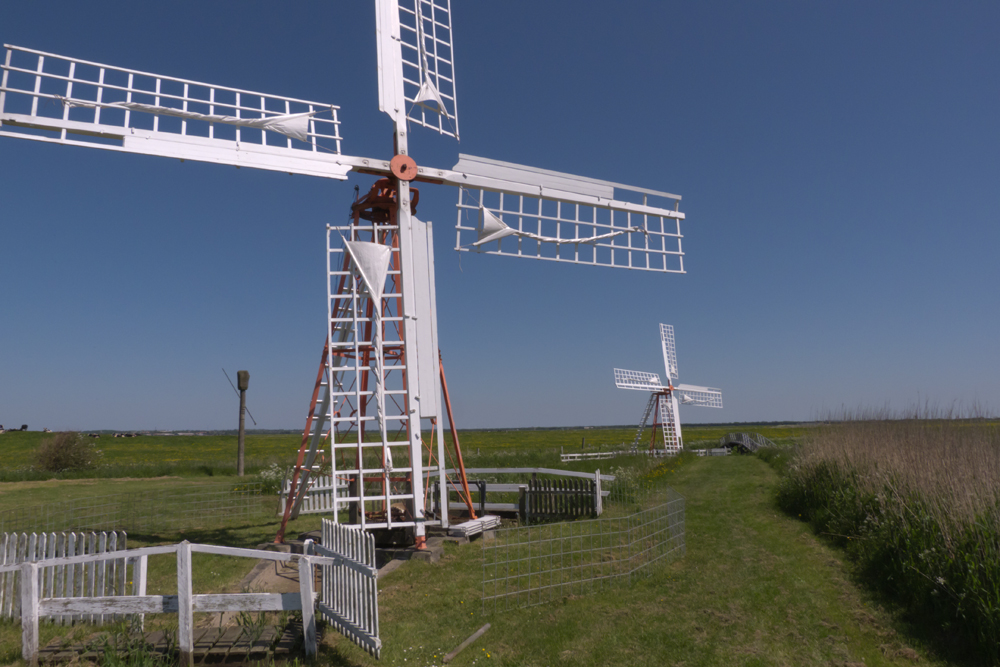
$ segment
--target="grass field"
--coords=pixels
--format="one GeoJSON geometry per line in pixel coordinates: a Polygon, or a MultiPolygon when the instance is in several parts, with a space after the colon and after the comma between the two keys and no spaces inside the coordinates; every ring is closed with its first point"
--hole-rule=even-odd
{"type": "MultiPolygon", "coordinates": [[[[450,664],[457,665],[826,665],[946,665],[922,641],[920,629],[913,630],[853,583],[841,549],[816,536],[808,525],[780,511],[775,500],[780,476],[760,458],[745,456],[702,458],[688,456],[657,479],[686,496],[687,555],[633,584],[532,608],[484,615],[480,602],[482,562],[479,543],[448,546],[441,564],[408,563],[379,581],[384,665],[440,665],[442,656],[487,621],[494,627],[450,664]]],[[[0,509],[162,487],[222,488],[235,483],[227,460],[235,450],[235,436],[149,436],[142,438],[100,440],[107,462],[135,471],[131,456],[142,456],[141,472],[169,465],[169,476],[25,481],[0,483],[0,509]]],[[[576,451],[609,449],[632,438],[633,429],[567,430],[461,431],[467,466],[501,463],[604,471],[630,463],[630,458],[559,464],[559,450],[576,451]]],[[[192,527],[182,533],[129,535],[130,547],[181,540],[249,547],[272,539],[278,522],[276,518],[221,529],[192,527]]],[[[198,555],[195,592],[235,592],[252,564],[244,560],[198,555]]],[[[327,630],[317,665],[375,665],[374,661],[334,631],[327,630]]],[[[297,435],[248,437],[248,453],[259,461],[290,462],[298,445],[297,435]]],[[[12,451],[11,466],[26,466],[41,434],[11,433],[0,435],[0,444],[12,451]]],[[[150,562],[150,592],[172,593],[176,583],[172,556],[150,562]]],[[[18,662],[19,626],[0,623],[0,662],[18,662]]],[[[802,440],[813,427],[748,427],[784,444],[802,440]]],[[[731,427],[686,427],[686,442],[712,444],[731,427]]],[[[289,535],[318,527],[319,517],[302,517],[290,527],[289,535]]],[[[45,625],[42,642],[65,631],[45,625]]],[[[177,620],[164,616],[166,626],[177,620]]]]}
{"type": "MultiPolygon", "coordinates": [[[[107,434],[93,441],[102,453],[100,466],[90,470],[52,474],[31,469],[39,443],[52,434],[16,431],[0,434],[0,446],[5,456],[0,470],[0,482],[33,481],[52,479],[118,478],[129,477],[147,478],[171,476],[194,477],[233,476],[236,472],[237,437],[233,435],[185,436],[139,436],[132,438],[114,438],[107,434]]],[[[475,430],[459,430],[459,438],[467,466],[488,465],[514,457],[522,461],[522,465],[532,465],[532,461],[558,461],[558,451],[599,451],[619,449],[623,443],[631,444],[636,430],[632,427],[622,428],[475,430]]],[[[253,474],[273,463],[288,465],[293,464],[302,437],[294,434],[278,435],[246,435],[246,471],[253,474]]],[[[814,427],[807,425],[783,425],[740,428],[760,432],[781,445],[798,441],[814,427]]],[[[711,446],[733,428],[719,427],[686,426],[683,431],[687,445],[696,447],[711,446]]],[[[446,445],[451,448],[451,435],[446,433],[446,445]]],[[[425,441],[429,441],[431,433],[424,433],[425,441]]]]}
{"type": "MultiPolygon", "coordinates": [[[[482,568],[478,545],[450,546],[441,565],[412,562],[382,579],[380,610],[385,646],[381,664],[407,667],[439,664],[443,655],[488,621],[494,627],[450,664],[457,665],[721,665],[886,665],[939,664],[895,618],[852,584],[840,552],[818,539],[807,526],[780,513],[773,500],[778,475],[757,457],[734,457],[689,459],[667,476],[671,485],[687,498],[687,555],[633,585],[526,609],[484,615],[479,602],[482,568]]],[[[373,665],[377,663],[338,634],[328,633],[320,662],[335,665],[373,665]]]]}

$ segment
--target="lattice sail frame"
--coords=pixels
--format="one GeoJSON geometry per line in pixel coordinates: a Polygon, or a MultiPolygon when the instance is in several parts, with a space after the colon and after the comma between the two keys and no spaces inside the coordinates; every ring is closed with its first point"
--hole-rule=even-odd
{"type": "Polygon", "coordinates": [[[659,426],[661,431],[664,449],[668,454],[673,455],[680,453],[682,447],[681,432],[676,398],[670,393],[662,393],[657,395],[659,412],[659,426]]]}
{"type": "MultiPolygon", "coordinates": [[[[397,224],[376,224],[359,219],[358,224],[327,227],[329,328],[330,352],[327,358],[326,379],[330,400],[325,402],[333,476],[349,479],[348,497],[339,498],[338,503],[347,505],[352,521],[365,529],[416,526],[411,509],[416,498],[412,484],[414,468],[410,460],[408,396],[404,373],[406,369],[402,328],[402,287],[397,224]],[[344,240],[382,243],[393,248],[381,302],[376,305],[362,287],[362,282],[343,244],[344,240]],[[378,431],[377,390],[381,384],[385,398],[382,419],[386,437],[378,431]],[[393,520],[391,505],[402,502],[411,515],[393,520]],[[376,319],[381,326],[381,345],[373,335],[376,319]],[[374,315],[376,306],[381,314],[380,319],[374,315]]],[[[416,468],[418,478],[422,467],[419,461],[416,468]]]]}
{"type": "Polygon", "coordinates": [[[658,375],[654,373],[621,369],[615,368],[614,372],[616,388],[650,391],[660,391],[667,388],[662,384],[658,375]]]}
{"type": "Polygon", "coordinates": [[[407,103],[407,119],[411,122],[437,131],[442,134],[458,138],[459,134],[456,96],[450,0],[399,0],[401,58],[403,67],[404,96],[407,103]]]}
{"type": "Polygon", "coordinates": [[[97,63],[6,44],[0,85],[0,135],[70,145],[300,173],[344,180],[352,167],[338,163],[342,140],[337,106],[317,102],[209,84],[97,63]]]}
{"type": "Polygon", "coordinates": [[[680,197],[673,194],[474,156],[460,154],[460,160],[444,178],[445,182],[459,186],[456,250],[515,256],[554,261],[673,273],[684,273],[681,222],[685,216],[678,210],[680,197]]]}
{"type": "Polygon", "coordinates": [[[679,377],[674,333],[672,325],[662,324],[659,325],[660,330],[661,344],[666,372],[668,380],[673,380],[679,377]]]}

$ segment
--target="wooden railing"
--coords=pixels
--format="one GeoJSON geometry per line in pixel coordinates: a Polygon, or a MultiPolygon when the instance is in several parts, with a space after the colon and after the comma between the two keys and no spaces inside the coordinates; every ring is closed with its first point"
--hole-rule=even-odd
{"type": "Polygon", "coordinates": [[[327,551],[325,555],[312,555],[312,541],[307,541],[304,555],[200,544],[185,541],[178,544],[141,548],[132,550],[55,558],[0,567],[0,574],[17,571],[21,579],[22,654],[25,661],[34,667],[38,662],[39,618],[78,614],[100,614],[107,615],[165,613],[178,613],[178,644],[181,665],[193,666],[193,612],[244,612],[298,610],[302,612],[305,651],[310,657],[316,654],[317,646],[313,566],[334,566],[355,570],[368,577],[377,577],[377,571],[370,567],[327,551]],[[55,596],[50,589],[44,595],[41,582],[46,581],[50,569],[82,564],[88,566],[123,558],[138,559],[142,562],[141,571],[145,572],[145,558],[161,554],[177,554],[177,595],[118,595],[81,598],[55,596]],[[298,563],[300,591],[293,593],[192,594],[192,557],[193,552],[298,563]]]}

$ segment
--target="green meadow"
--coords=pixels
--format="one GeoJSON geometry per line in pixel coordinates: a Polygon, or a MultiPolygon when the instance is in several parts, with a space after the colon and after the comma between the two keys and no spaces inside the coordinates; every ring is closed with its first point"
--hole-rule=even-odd
{"type": "MultiPolygon", "coordinates": [[[[480,542],[448,544],[440,564],[411,561],[380,578],[381,664],[327,627],[315,665],[441,665],[442,656],[488,621],[493,628],[452,661],[451,665],[747,665],[991,665],[979,655],[952,651],[922,617],[914,617],[904,601],[872,585],[845,539],[824,534],[829,524],[798,517],[787,497],[803,479],[800,457],[828,432],[815,425],[685,426],[684,433],[688,447],[711,447],[729,430],[759,431],[780,446],[762,456],[697,457],[689,452],[667,462],[650,462],[643,456],[560,464],[559,452],[615,450],[635,436],[633,428],[483,430],[459,432],[466,466],[539,466],[581,470],[628,468],[682,494],[686,500],[686,554],[627,584],[526,609],[488,613],[480,602],[483,561],[480,542]]],[[[94,496],[160,489],[225,490],[240,484],[235,477],[236,436],[148,436],[98,439],[103,455],[99,468],[79,473],[54,475],[29,471],[43,433],[0,434],[5,457],[0,486],[0,510],[46,503],[70,502],[94,496]]],[[[130,546],[190,541],[248,547],[273,539],[279,518],[269,515],[229,525],[193,525],[181,531],[129,535],[130,546]]],[[[197,565],[195,592],[238,592],[251,561],[202,555],[197,565]]],[[[247,437],[248,482],[269,464],[289,465],[294,459],[300,435],[251,435],[247,437]]],[[[150,593],[170,594],[176,585],[172,556],[150,562],[150,593]]],[[[0,622],[0,661],[19,663],[19,625],[0,622]]],[[[290,525],[290,536],[319,526],[319,517],[305,515],[290,525]]],[[[42,640],[88,631],[43,624],[42,640]]],[[[170,629],[177,619],[165,615],[154,622],[170,629]]]]}
{"type": "MultiPolygon", "coordinates": [[[[0,473],[0,481],[37,481],[47,479],[66,479],[179,476],[186,477],[232,476],[236,474],[237,435],[141,435],[129,438],[116,438],[106,433],[92,441],[102,454],[99,464],[94,469],[54,474],[33,470],[34,455],[41,442],[52,434],[14,431],[0,434],[0,445],[4,458],[0,473]]],[[[467,466],[490,465],[493,459],[523,458],[527,466],[531,460],[549,460],[562,450],[568,452],[617,450],[630,445],[635,435],[635,427],[600,428],[461,430],[459,439],[467,466]]],[[[246,469],[251,475],[272,464],[293,465],[302,437],[296,434],[251,434],[246,435],[246,469]]],[[[758,431],[780,445],[798,441],[814,427],[807,425],[779,425],[699,426],[684,426],[685,443],[692,448],[711,447],[724,435],[733,430],[758,431]]],[[[452,437],[446,431],[445,439],[448,449],[452,446],[452,437]]],[[[429,443],[432,433],[424,433],[424,440],[429,443]]]]}

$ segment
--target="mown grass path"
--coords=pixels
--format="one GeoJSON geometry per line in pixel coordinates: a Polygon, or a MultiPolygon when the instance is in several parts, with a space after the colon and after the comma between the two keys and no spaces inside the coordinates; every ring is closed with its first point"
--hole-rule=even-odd
{"type": "MultiPolygon", "coordinates": [[[[777,476],[765,463],[753,457],[732,457],[689,460],[667,476],[672,486],[687,498],[687,556],[632,584],[529,609],[483,615],[479,601],[481,567],[478,544],[452,548],[440,565],[409,563],[381,581],[381,618],[384,647],[382,665],[440,665],[442,656],[487,621],[494,627],[450,664],[455,665],[675,665],[679,667],[750,665],[884,665],[941,664],[900,633],[894,620],[851,583],[840,554],[813,535],[807,526],[781,514],[772,502],[777,476]]],[[[321,661],[334,664],[377,664],[333,631],[328,631],[321,661]]]]}

